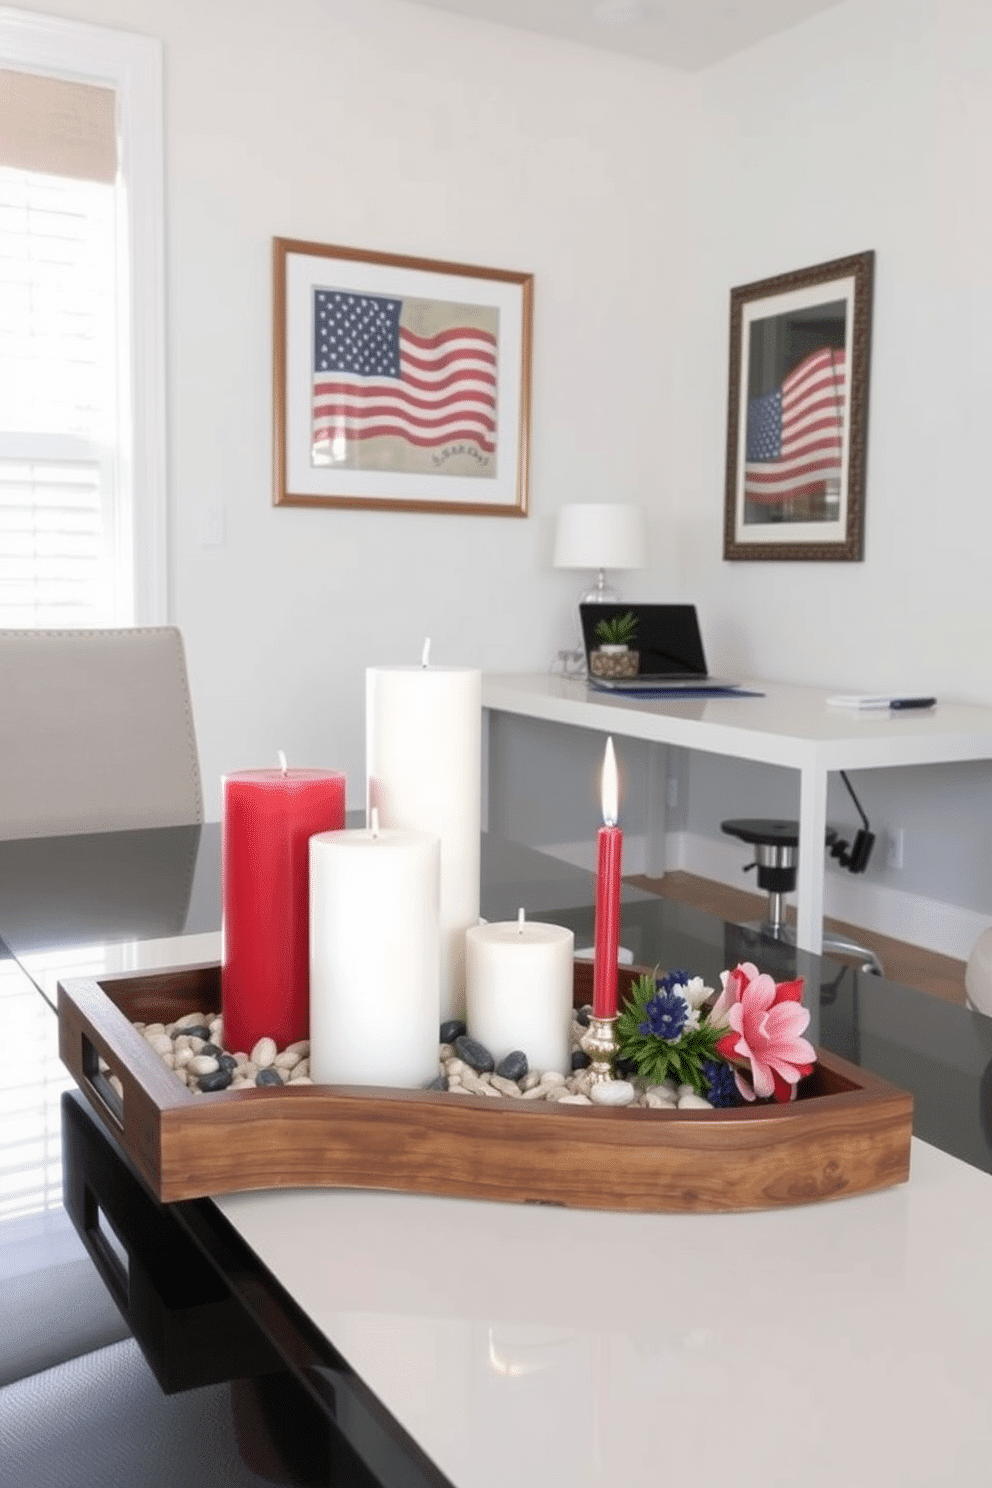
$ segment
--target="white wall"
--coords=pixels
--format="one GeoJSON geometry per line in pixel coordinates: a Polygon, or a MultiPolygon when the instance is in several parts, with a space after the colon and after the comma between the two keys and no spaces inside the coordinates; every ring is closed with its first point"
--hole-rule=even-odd
{"type": "Polygon", "coordinates": [[[657,331],[678,252],[677,211],[684,190],[681,122],[693,89],[685,78],[645,65],[387,0],[62,0],[61,13],[159,35],[165,45],[170,498],[173,615],[186,637],[209,816],[218,815],[221,772],[271,761],[280,746],[294,762],[345,768],[351,805],[363,801],[364,669],[368,664],[415,660],[428,633],[435,662],[539,669],[569,636],[573,577],[548,570],[554,510],[565,499],[611,496],[654,502],[671,398],[657,331]],[[285,236],[531,271],[535,276],[531,514],[528,520],[271,507],[271,240],[285,236]],[[218,549],[201,546],[202,509],[217,500],[224,504],[227,543],[218,549]]]}
{"type": "MultiPolygon", "coordinates": [[[[344,767],[352,805],[362,799],[362,679],[366,664],[415,658],[430,633],[434,659],[500,669],[540,669],[570,634],[574,577],[548,569],[554,512],[565,499],[643,500],[656,522],[652,568],[625,585],[630,596],[696,600],[715,668],[857,688],[897,687],[992,702],[987,654],[992,588],[986,579],[992,524],[987,458],[992,280],[985,143],[992,135],[992,9],[982,0],[851,0],[702,74],[686,75],[393,0],[32,0],[33,7],[158,35],[165,42],[170,499],[173,616],[186,634],[209,815],[217,815],[219,774],[275,758],[344,767]],[[529,270],[536,274],[531,514],[526,520],[271,507],[271,238],[277,234],[529,270]],[[869,247],[877,251],[864,563],[856,564],[725,563],[721,560],[729,287],[869,247]],[[226,545],[201,546],[202,511],[223,502],[226,545]]],[[[961,806],[960,778],[927,775],[928,811],[961,823],[962,854],[930,862],[927,819],[888,781],[883,828],[906,809],[910,869],[889,887],[992,916],[990,876],[982,872],[992,807],[961,806]]],[[[686,842],[715,842],[713,820],[770,791],[696,760],[688,774],[677,760],[686,842]]],[[[557,837],[585,839],[585,806],[557,837]]]]}
{"type": "MultiPolygon", "coordinates": [[[[984,188],[992,126],[992,6],[972,0],[852,0],[701,75],[702,132],[687,217],[696,232],[691,320],[676,397],[676,425],[686,431],[673,498],[680,596],[699,602],[714,668],[857,690],[902,689],[992,703],[991,483],[987,450],[992,400],[992,198],[984,188]],[[856,564],[724,563],[720,557],[726,422],[728,288],[868,248],[876,250],[864,561],[856,564]]],[[[972,765],[965,770],[865,773],[854,779],[881,841],[866,881],[832,871],[827,891],[836,912],[961,956],[992,913],[992,769],[972,765]],[[906,828],[906,862],[901,873],[884,868],[885,834],[898,824],[906,828]]],[[[697,756],[690,773],[685,862],[699,870],[732,877],[741,854],[719,852],[719,817],[794,807],[790,780],[742,777],[725,764],[697,756]]],[[[840,787],[830,801],[842,824],[858,822],[840,787]]]]}

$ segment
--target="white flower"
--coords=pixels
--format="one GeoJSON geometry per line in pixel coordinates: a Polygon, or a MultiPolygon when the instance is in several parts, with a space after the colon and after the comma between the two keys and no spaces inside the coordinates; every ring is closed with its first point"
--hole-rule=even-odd
{"type": "MultiPolygon", "coordinates": [[[[712,993],[713,989],[705,985],[701,976],[692,977],[689,982],[677,989],[692,1010],[697,1012],[701,1005],[712,993]]],[[[699,1027],[699,1021],[697,1016],[693,1027],[699,1027]]]]}

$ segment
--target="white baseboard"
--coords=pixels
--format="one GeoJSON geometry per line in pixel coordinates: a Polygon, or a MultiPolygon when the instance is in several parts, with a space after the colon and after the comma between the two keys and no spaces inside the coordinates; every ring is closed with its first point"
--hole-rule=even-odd
{"type": "MultiPolygon", "coordinates": [[[[825,886],[825,913],[849,924],[959,960],[966,960],[979,935],[990,926],[992,915],[906,893],[861,877],[828,868],[825,886]]],[[[742,873],[745,857],[741,847],[688,833],[670,832],[666,837],[665,868],[669,871],[683,870],[734,888],[757,893],[754,875],[742,873]]],[[[542,845],[541,850],[583,869],[595,871],[596,849],[594,837],[588,841],[542,845]]],[[[648,838],[631,834],[624,839],[623,872],[627,875],[647,873],[648,838]]]]}

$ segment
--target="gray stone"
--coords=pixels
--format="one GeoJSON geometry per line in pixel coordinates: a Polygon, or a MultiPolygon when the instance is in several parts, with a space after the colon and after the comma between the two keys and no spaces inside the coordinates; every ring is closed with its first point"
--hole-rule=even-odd
{"type": "Polygon", "coordinates": [[[218,1091],[226,1088],[231,1084],[233,1076],[230,1069],[218,1068],[215,1072],[200,1075],[197,1082],[200,1090],[204,1092],[218,1091]]]}
{"type": "Polygon", "coordinates": [[[277,1070],[270,1066],[260,1069],[255,1078],[255,1084],[260,1087],[275,1086],[282,1086],[283,1082],[281,1077],[277,1070]]]}
{"type": "Polygon", "coordinates": [[[493,1055],[480,1043],[465,1034],[454,1039],[454,1045],[458,1056],[472,1069],[480,1073],[493,1070],[495,1063],[493,1055]]]}
{"type": "Polygon", "coordinates": [[[454,1044],[457,1039],[466,1033],[466,1025],[464,1021],[456,1019],[451,1019],[442,1023],[440,1027],[440,1043],[454,1044]]]}
{"type": "Polygon", "coordinates": [[[522,1051],[515,1050],[508,1053],[499,1063],[496,1067],[496,1074],[507,1080],[517,1081],[527,1074],[529,1068],[526,1054],[522,1051]]]}
{"type": "Polygon", "coordinates": [[[448,1080],[447,1076],[443,1074],[439,1074],[423,1088],[430,1091],[446,1091],[448,1088],[448,1080]]]}

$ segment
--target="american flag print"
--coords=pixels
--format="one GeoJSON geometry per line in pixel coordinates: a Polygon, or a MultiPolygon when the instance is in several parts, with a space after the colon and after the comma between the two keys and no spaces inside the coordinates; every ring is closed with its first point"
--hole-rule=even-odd
{"type": "Polygon", "coordinates": [[[496,477],[499,308],[323,288],[313,290],[313,361],[312,460],[315,465],[408,472],[496,477]]]}
{"type": "Polygon", "coordinates": [[[786,376],[780,388],[748,402],[747,410],[744,501],[766,507],[793,502],[798,497],[816,497],[839,491],[843,454],[843,437],[846,400],[845,350],[827,347],[808,355],[786,376]]]}

